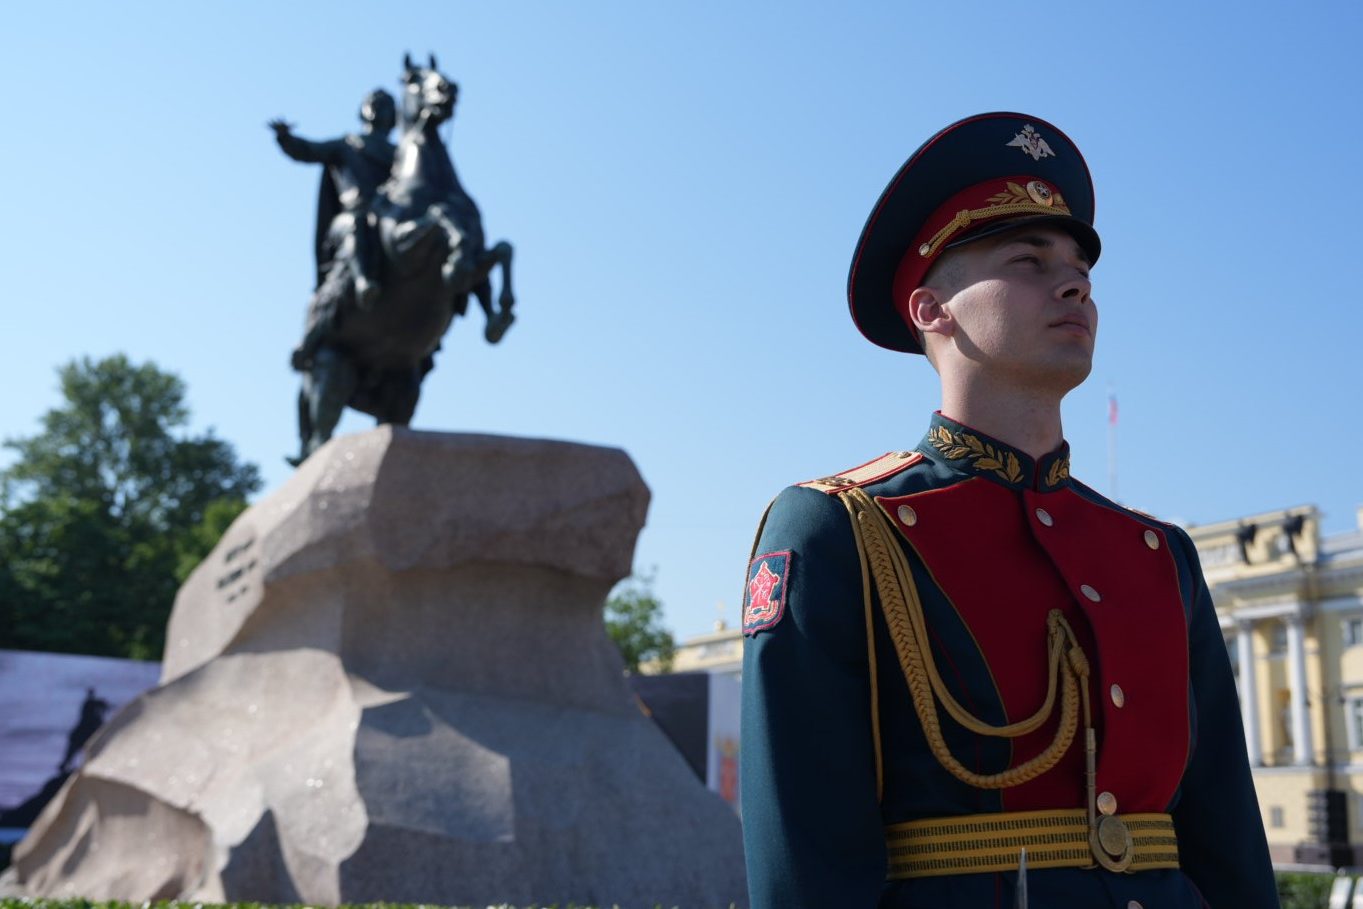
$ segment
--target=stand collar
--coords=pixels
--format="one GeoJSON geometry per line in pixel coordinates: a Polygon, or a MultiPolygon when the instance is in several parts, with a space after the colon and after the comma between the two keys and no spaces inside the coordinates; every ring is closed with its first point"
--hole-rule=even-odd
{"type": "Polygon", "coordinates": [[[963,474],[982,476],[1011,488],[1048,492],[1070,485],[1069,444],[1063,441],[1058,448],[1036,460],[1017,449],[938,413],[934,413],[926,434],[918,446],[919,451],[963,474]]]}

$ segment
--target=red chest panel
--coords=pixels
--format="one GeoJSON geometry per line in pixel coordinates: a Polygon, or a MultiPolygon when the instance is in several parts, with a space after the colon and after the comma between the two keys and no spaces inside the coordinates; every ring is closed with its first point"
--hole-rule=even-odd
{"type": "MultiPolygon", "coordinates": [[[[1010,723],[1032,715],[1044,701],[1047,683],[1046,614],[1060,607],[1089,656],[1093,669],[1090,688],[1095,727],[1100,731],[1096,790],[1116,795],[1119,812],[1164,811],[1180,781],[1189,748],[1187,627],[1174,563],[1164,534],[1120,512],[1089,502],[1068,488],[1049,493],[1018,492],[978,477],[950,487],[903,497],[877,499],[971,631],[999,691],[1010,723]]],[[[1081,807],[1084,801],[1082,732],[1061,763],[1038,779],[1003,792],[1005,811],[1081,807]]],[[[1053,738],[1055,721],[1014,742],[1013,767],[1038,754],[1053,738]]]]}

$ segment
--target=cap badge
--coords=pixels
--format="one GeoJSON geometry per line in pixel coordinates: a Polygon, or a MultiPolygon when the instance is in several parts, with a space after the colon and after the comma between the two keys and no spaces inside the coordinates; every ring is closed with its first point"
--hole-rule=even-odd
{"type": "Polygon", "coordinates": [[[1026,186],[1026,190],[1028,195],[1033,202],[1049,207],[1054,204],[1054,195],[1050,189],[1044,182],[1037,180],[1032,180],[1026,186]]]}
{"type": "Polygon", "coordinates": [[[1026,124],[1023,128],[1006,146],[1011,147],[1019,147],[1035,161],[1050,156],[1056,156],[1051,148],[1031,124],[1026,124]]]}

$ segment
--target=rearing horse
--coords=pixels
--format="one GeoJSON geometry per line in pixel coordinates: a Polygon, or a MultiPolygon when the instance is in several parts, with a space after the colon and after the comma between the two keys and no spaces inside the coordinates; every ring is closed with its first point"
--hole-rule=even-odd
{"type": "Polygon", "coordinates": [[[485,338],[495,344],[512,322],[511,245],[504,240],[486,248],[479,209],[460,184],[437,127],[451,118],[459,89],[439,72],[433,54],[427,67],[414,66],[409,56],[404,59],[403,124],[391,174],[372,204],[383,254],[379,269],[380,290],[373,301],[362,305],[350,287],[324,285],[350,282],[347,268],[333,269],[319,293],[336,293],[339,300],[334,328],[312,358],[304,378],[300,401],[301,460],[330,438],[345,406],[376,416],[379,423],[408,425],[415,410],[423,377],[433,366],[433,356],[454,317],[466,313],[469,294],[475,295],[487,318],[485,338]],[[499,264],[502,268],[501,291],[494,308],[490,272],[499,264]]]}

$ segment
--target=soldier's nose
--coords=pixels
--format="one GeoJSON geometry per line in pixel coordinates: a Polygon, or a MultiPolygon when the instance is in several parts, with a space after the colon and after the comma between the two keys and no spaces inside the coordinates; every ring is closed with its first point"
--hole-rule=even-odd
{"type": "Polygon", "coordinates": [[[1076,300],[1080,302],[1088,302],[1091,298],[1092,283],[1085,277],[1078,276],[1062,284],[1058,290],[1060,298],[1068,300],[1076,300]]]}

